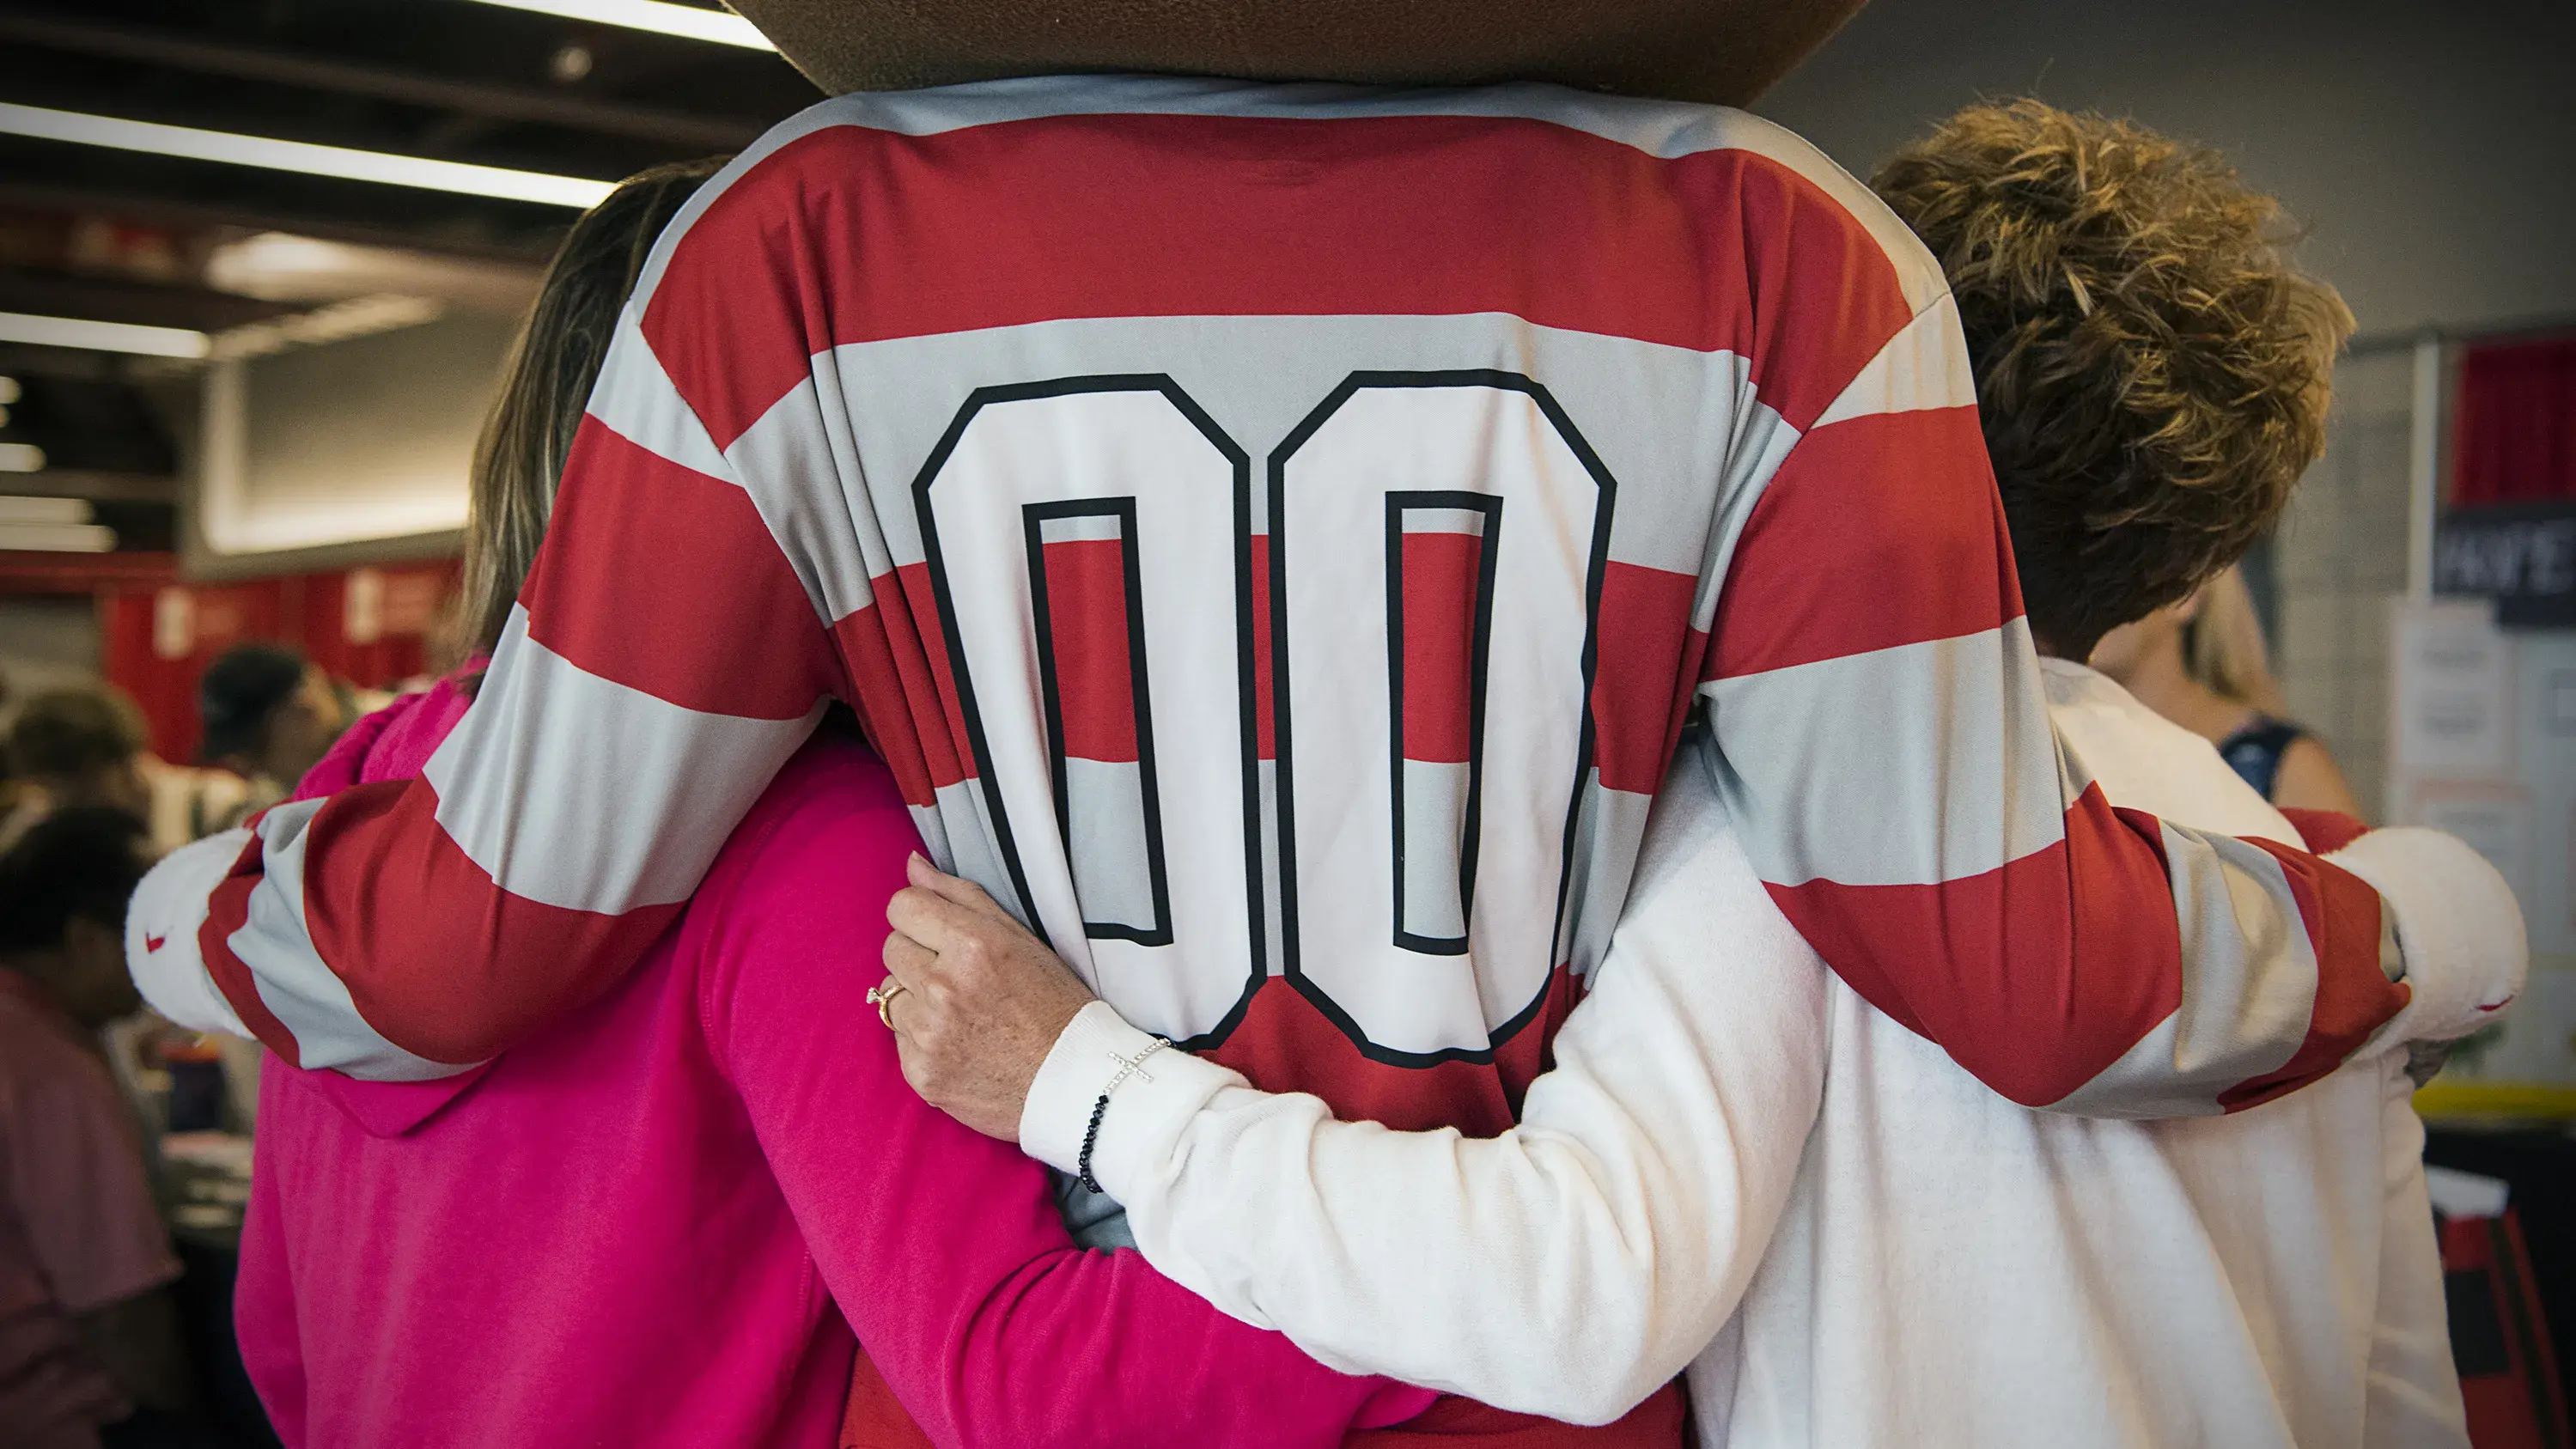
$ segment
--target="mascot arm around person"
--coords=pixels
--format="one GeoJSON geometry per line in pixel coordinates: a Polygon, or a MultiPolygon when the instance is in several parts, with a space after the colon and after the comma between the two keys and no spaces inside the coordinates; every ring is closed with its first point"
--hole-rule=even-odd
{"type": "Polygon", "coordinates": [[[136,900],[128,947],[140,983],[175,1018],[251,1032],[301,1065],[394,1080],[453,1074],[596,995],[636,962],[830,700],[848,703],[899,777],[931,854],[1036,926],[1131,1021],[1254,1076],[1399,1125],[1500,1130],[1609,939],[1684,715],[1705,704],[1728,808],[1773,899],[1846,982],[2014,1101],[2103,1115],[2219,1112],[2324,1074],[2405,1004],[2404,956],[2371,884],[2311,854],[2115,809],[2053,737],[1977,422],[1957,316],[1931,258],[1867,192],[1794,136],[1705,100],[1743,100],[1848,8],[1666,4],[1105,6],[1075,27],[1023,6],[747,5],[811,72],[833,84],[971,83],[842,95],[781,124],[705,189],[657,246],[602,371],[542,553],[480,695],[423,777],[283,807],[165,861],[136,900]],[[1025,73],[1141,67],[1257,78],[1025,73]]]}

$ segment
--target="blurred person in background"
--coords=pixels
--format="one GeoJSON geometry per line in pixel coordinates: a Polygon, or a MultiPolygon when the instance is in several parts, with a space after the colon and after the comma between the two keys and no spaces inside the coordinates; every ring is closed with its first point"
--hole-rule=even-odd
{"type": "Polygon", "coordinates": [[[147,734],[140,712],[119,690],[104,686],[48,689],[31,696],[10,723],[4,747],[20,782],[19,796],[6,819],[0,819],[0,850],[6,850],[34,824],[56,810],[82,806],[108,807],[147,819],[154,803],[145,771],[147,734]]]}
{"type": "MultiPolygon", "coordinates": [[[[751,1444],[827,1449],[844,1425],[869,1449],[975,1446],[1186,1444],[1328,1449],[1357,1422],[1407,1419],[1433,1396],[1324,1369],[1282,1338],[1227,1319],[1135,1259],[1077,1249],[1039,1166],[941,1116],[903,1087],[891,1040],[864,1018],[884,907],[919,839],[883,763],[828,725],[771,785],[642,970],[478,1072],[425,1083],[368,1083],[272,1061],[263,1087],[235,1307],[242,1356],[280,1437],[292,1449],[586,1443],[751,1444]]],[[[466,669],[357,723],[307,778],[304,794],[414,776],[463,714],[478,668],[514,615],[619,310],[659,231],[715,167],[709,162],[643,173],[574,226],[513,352],[474,466],[465,574],[466,669]]]]}
{"type": "Polygon", "coordinates": [[[2361,809],[2325,742],[2289,719],[2281,691],[2269,668],[2261,620],[2240,568],[2232,567],[2195,592],[2103,637],[2089,661],[2158,713],[2211,741],[2233,769],[2275,806],[2361,815],[2361,809]]]}
{"type": "Polygon", "coordinates": [[[230,649],[209,664],[199,683],[204,761],[237,774],[250,784],[250,793],[229,819],[214,823],[217,830],[285,798],[350,723],[347,703],[327,673],[300,653],[277,643],[247,643],[230,649]]]}
{"type": "Polygon", "coordinates": [[[140,1006],[123,961],[122,931],[127,899],[145,869],[143,827],[123,809],[71,805],[48,814],[0,858],[0,1427],[0,1441],[27,1449],[108,1449],[198,1442],[184,1426],[194,1409],[195,1393],[170,1283],[181,1273],[150,1190],[136,1127],[99,1047],[98,1031],[140,1006]]]}
{"type": "Polygon", "coordinates": [[[8,727],[12,721],[12,704],[15,692],[5,671],[0,669],[0,832],[17,816],[21,806],[30,795],[32,787],[22,779],[8,747],[8,727]]]}

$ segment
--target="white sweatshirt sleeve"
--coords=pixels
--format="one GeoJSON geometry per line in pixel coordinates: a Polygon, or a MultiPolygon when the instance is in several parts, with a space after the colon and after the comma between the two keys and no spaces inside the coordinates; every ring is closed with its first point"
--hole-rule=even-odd
{"type": "Polygon", "coordinates": [[[2370,883],[2384,898],[2406,962],[2410,1001],[2374,1038],[2375,1044],[2449,1040],[2464,1036],[2495,1020],[2524,988],[2528,967],[2528,935],[2516,898],[2500,873],[2464,842],[2438,831],[2414,826],[2373,830],[2323,858],[2370,883]]]}
{"type": "MultiPolygon", "coordinates": [[[[1259,1094],[1232,1071],[1176,1052],[1157,1053],[1116,1087],[1091,1163],[1151,1263],[1234,1316],[1283,1331],[1318,1359],[1577,1423],[1611,1420],[1675,1374],[1724,1324],[1765,1252],[1820,1102],[1827,1051],[1826,972],[1763,891],[1690,751],[1659,803],[1637,884],[1592,994],[1556,1039],[1556,1068],[1531,1086],[1520,1129],[1490,1141],[1335,1121],[1315,1097],[1259,1094]]],[[[2413,1006],[2382,1039],[2456,1035],[2510,996],[2521,978],[2520,922],[2492,869],[2455,841],[2423,831],[2379,831],[2334,857],[2385,892],[2412,967],[2413,1006]]],[[[1032,1086],[1020,1129],[1024,1148],[1072,1172],[1099,1092],[1152,1040],[1097,1003],[1068,1026],[1032,1086]]],[[[2182,766],[2143,748],[2143,709],[2121,694],[2103,720],[2103,760],[2135,765],[2121,792],[2158,799],[2205,775],[2267,811],[2198,740],[2182,766]]]]}
{"type": "MultiPolygon", "coordinates": [[[[1724,1324],[1764,1255],[1821,1099],[1827,1047],[1827,971],[1770,900],[1702,774],[1686,762],[1659,806],[1636,888],[1591,995],[1555,1040],[1556,1068],[1532,1085],[1519,1129],[1492,1140],[1335,1121],[1316,1097],[1262,1095],[1229,1070],[1176,1053],[1158,1053],[1116,1088],[1091,1162],[1096,1178],[1121,1202],[1148,1261],[1236,1317],[1281,1330],[1319,1359],[1574,1423],[1608,1423],[1675,1376],[1724,1324]]],[[[1059,1040],[1031,1093],[1021,1139],[1031,1154],[1072,1171],[1099,1091],[1149,1039],[1096,1003],[1059,1040]]]]}

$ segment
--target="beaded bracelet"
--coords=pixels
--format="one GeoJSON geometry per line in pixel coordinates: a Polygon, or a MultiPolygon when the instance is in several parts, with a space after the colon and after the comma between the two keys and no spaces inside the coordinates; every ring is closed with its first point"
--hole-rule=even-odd
{"type": "Polygon", "coordinates": [[[1121,1063],[1119,1070],[1103,1088],[1092,1111],[1078,1160],[1078,1181],[1091,1192],[1105,1195],[1105,1191],[1092,1173],[1092,1159],[1098,1136],[1112,1094],[1129,1076],[1141,1074],[1141,1064],[1154,1053],[1171,1045],[1168,1039],[1155,1037],[1150,1045],[1131,1058],[1112,1056],[1121,1063]]]}

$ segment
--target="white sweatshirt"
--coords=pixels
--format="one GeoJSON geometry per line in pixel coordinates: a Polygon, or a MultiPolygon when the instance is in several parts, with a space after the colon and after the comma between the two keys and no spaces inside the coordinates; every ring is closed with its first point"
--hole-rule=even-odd
{"type": "MultiPolygon", "coordinates": [[[[2524,950],[2519,916],[2499,877],[2461,844],[2426,831],[2377,831],[2336,856],[2395,904],[2415,1000],[2367,1052],[2307,1091],[2230,1116],[2146,1123],[2078,1119],[2015,1107],[1841,985],[1775,909],[1718,805],[1713,752],[1697,742],[1677,762],[1612,952],[1511,1133],[1489,1141],[1334,1121],[1313,1097],[1263,1095],[1217,1065],[1165,1052],[1117,1088],[1092,1163],[1151,1263],[1241,1319],[1280,1328],[1321,1360],[1577,1422],[1609,1421],[1687,1365],[1704,1444],[1776,1446],[2424,1446],[2465,1442],[2401,1043],[2466,1032],[2519,989],[2524,950]]],[[[2047,678],[2060,735],[2112,800],[2204,829],[2298,839],[2208,748],[2088,670],[2054,663],[2047,678]]],[[[1148,1039],[1096,1004],[1069,1026],[1037,1078],[1021,1126],[1026,1149],[1069,1171],[1102,1085],[1148,1039]]]]}

